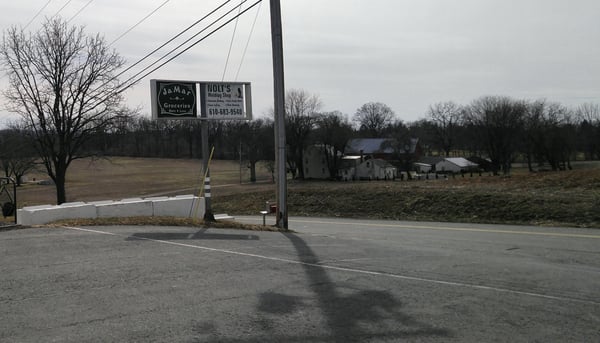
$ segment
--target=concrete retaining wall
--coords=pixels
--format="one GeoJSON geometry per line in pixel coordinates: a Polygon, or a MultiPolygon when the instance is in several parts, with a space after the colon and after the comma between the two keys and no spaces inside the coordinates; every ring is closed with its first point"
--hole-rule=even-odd
{"type": "Polygon", "coordinates": [[[143,216],[159,216],[190,217],[203,218],[205,210],[204,203],[204,198],[200,198],[193,195],[183,195],[174,197],[131,198],[115,201],[110,200],[85,203],[83,202],[67,203],[59,205],[46,205],[26,207],[18,210],[17,216],[18,224],[23,225],[40,225],[63,219],[88,218],[124,217],[143,216]]]}

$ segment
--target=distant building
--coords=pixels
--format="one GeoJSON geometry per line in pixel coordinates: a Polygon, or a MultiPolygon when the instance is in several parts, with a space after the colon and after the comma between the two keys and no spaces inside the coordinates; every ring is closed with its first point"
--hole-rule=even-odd
{"type": "Polygon", "coordinates": [[[352,181],[357,179],[357,175],[356,170],[359,164],[363,161],[360,156],[344,156],[341,160],[341,166],[338,172],[338,176],[340,180],[345,181],[352,181]]]}
{"type": "Polygon", "coordinates": [[[472,156],[467,158],[470,161],[477,164],[480,170],[482,170],[486,172],[492,171],[496,169],[489,158],[484,158],[476,156],[472,156]]]}
{"type": "Polygon", "coordinates": [[[414,170],[419,173],[424,173],[435,172],[436,170],[436,164],[444,160],[444,157],[432,156],[424,156],[426,157],[421,157],[418,161],[413,164],[414,166],[414,170]]]}
{"type": "Polygon", "coordinates": [[[427,173],[431,172],[442,173],[454,173],[474,171],[478,169],[478,164],[461,157],[422,157],[415,165],[415,170],[420,173],[427,173]]]}
{"type": "Polygon", "coordinates": [[[438,162],[435,166],[436,172],[451,172],[455,173],[473,171],[477,170],[478,166],[477,164],[470,161],[464,158],[460,157],[453,157],[451,158],[446,158],[442,161],[438,162]]]}
{"type": "MultiPolygon", "coordinates": [[[[303,166],[304,170],[304,177],[307,179],[328,179],[331,177],[329,169],[327,162],[327,158],[324,147],[321,145],[311,145],[305,149],[303,154],[304,160],[303,166]]],[[[332,154],[331,150],[329,154],[332,154]]]]}
{"type": "Polygon", "coordinates": [[[422,155],[422,150],[420,146],[418,138],[412,138],[403,145],[399,143],[396,139],[390,138],[358,138],[356,139],[352,139],[347,142],[344,152],[344,156],[357,156],[370,157],[376,159],[382,159],[387,161],[410,160],[415,160],[422,155]]]}
{"type": "Polygon", "coordinates": [[[389,160],[398,158],[396,152],[397,142],[395,139],[385,138],[358,138],[356,139],[351,139],[348,141],[344,150],[344,156],[358,156],[389,160]]]}
{"type": "Polygon", "coordinates": [[[392,165],[388,162],[384,160],[380,159],[366,159],[356,167],[356,178],[360,180],[394,180],[397,175],[397,168],[392,165]]]}

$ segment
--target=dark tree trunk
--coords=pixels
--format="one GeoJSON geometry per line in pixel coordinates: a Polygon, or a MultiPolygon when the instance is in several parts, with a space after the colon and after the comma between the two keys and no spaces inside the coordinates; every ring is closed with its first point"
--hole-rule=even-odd
{"type": "Polygon", "coordinates": [[[250,176],[250,181],[253,183],[257,182],[256,181],[256,165],[257,161],[251,161],[249,162],[250,176]]]}
{"type": "Polygon", "coordinates": [[[66,179],[66,167],[58,166],[57,164],[56,168],[56,172],[54,180],[56,189],[57,203],[59,205],[66,202],[66,191],[65,187],[66,179]]]}

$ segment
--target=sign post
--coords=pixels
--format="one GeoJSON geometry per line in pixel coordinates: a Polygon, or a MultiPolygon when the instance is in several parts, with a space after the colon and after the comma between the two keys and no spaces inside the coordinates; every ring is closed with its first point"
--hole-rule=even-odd
{"type": "Polygon", "coordinates": [[[205,200],[205,220],[214,221],[211,205],[210,176],[209,163],[208,120],[252,120],[251,87],[250,82],[223,82],[201,81],[153,80],[151,82],[152,118],[157,119],[201,120],[201,138],[203,165],[205,176],[204,184],[205,200]],[[200,103],[200,111],[197,110],[200,103]]]}

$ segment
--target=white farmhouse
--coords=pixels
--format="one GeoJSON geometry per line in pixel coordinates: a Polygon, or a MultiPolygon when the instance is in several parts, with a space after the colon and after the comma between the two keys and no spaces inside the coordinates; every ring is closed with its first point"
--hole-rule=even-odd
{"type": "Polygon", "coordinates": [[[392,165],[388,162],[384,160],[380,159],[366,159],[356,167],[356,178],[366,180],[391,180],[396,178],[397,174],[397,168],[392,165]]]}

